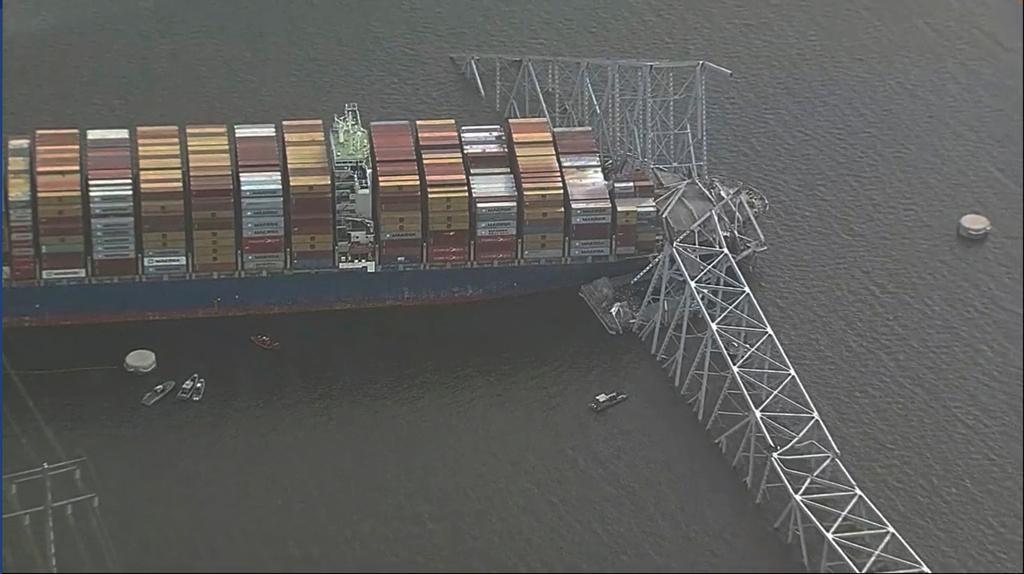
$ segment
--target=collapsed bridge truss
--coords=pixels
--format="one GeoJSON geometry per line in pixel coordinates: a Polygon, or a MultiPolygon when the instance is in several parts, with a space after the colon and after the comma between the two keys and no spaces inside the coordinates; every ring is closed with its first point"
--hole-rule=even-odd
{"type": "Polygon", "coordinates": [[[742,471],[743,480],[761,505],[777,516],[775,524],[799,550],[807,569],[825,572],[929,572],[926,565],[864,494],[841,461],[837,447],[742,274],[738,262],[767,248],[757,217],[768,209],[764,196],[748,185],[728,183],[709,174],[705,83],[708,73],[733,73],[706,61],[678,62],[518,56],[481,54],[451,56],[476,92],[506,117],[545,116],[553,127],[592,126],[613,169],[629,161],[673,178],[659,178],[666,187],[656,202],[662,218],[665,240],[662,252],[632,283],[638,285],[649,278],[646,293],[633,321],[634,332],[650,344],[651,352],[668,371],[675,387],[689,403],[732,465],[742,471]]]}

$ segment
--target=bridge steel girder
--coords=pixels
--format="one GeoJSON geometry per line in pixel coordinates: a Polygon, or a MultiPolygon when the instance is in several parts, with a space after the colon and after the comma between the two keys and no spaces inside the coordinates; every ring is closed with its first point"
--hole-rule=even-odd
{"type": "Polygon", "coordinates": [[[705,101],[705,83],[708,72],[732,75],[730,71],[705,61],[646,61],[622,59],[570,58],[512,55],[471,54],[450,56],[481,98],[493,102],[494,110],[506,117],[546,117],[553,127],[592,126],[604,156],[619,161],[627,159],[688,178],[706,178],[708,174],[708,146],[705,101]]]}
{"type": "Polygon", "coordinates": [[[776,528],[781,528],[787,541],[798,545],[805,567],[816,572],[929,572],[928,568],[857,485],[840,459],[839,451],[742,274],[726,238],[733,232],[718,210],[666,245],[652,269],[651,281],[633,329],[649,344],[652,355],[667,369],[675,387],[692,408],[732,465],[741,471],[743,481],[754,493],[758,504],[777,514],[776,528]]]}

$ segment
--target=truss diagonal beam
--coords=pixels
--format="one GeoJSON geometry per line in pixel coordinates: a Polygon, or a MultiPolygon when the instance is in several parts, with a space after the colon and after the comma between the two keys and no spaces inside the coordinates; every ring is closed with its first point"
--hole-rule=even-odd
{"type": "Polygon", "coordinates": [[[621,59],[577,58],[490,54],[464,54],[451,56],[483,101],[493,100],[495,110],[509,117],[534,116],[547,118],[554,127],[593,126],[605,156],[619,161],[636,160],[642,165],[693,178],[707,178],[708,150],[705,87],[707,73],[733,75],[730,71],[706,61],[652,61],[621,59]],[[493,93],[488,95],[488,85],[493,85],[493,93]]]}
{"type": "Polygon", "coordinates": [[[783,528],[789,541],[797,540],[806,566],[813,570],[846,572],[929,571],[924,563],[859,488],[842,462],[836,445],[743,276],[729,244],[735,249],[737,232],[729,208],[740,214],[747,207],[743,201],[720,201],[711,212],[667,243],[651,274],[651,284],[633,327],[643,339],[651,338],[651,350],[674,377],[673,381],[734,467],[741,470],[745,484],[756,493],[757,502],[780,513],[775,526],[783,528]]]}

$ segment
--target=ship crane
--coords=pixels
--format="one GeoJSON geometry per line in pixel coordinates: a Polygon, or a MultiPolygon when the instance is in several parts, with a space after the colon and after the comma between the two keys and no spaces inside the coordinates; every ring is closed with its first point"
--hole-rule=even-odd
{"type": "MultiPolygon", "coordinates": [[[[767,248],[757,217],[768,211],[765,196],[749,185],[709,175],[705,88],[707,73],[733,73],[706,61],[678,62],[495,55],[460,55],[452,57],[478,95],[507,117],[534,116],[547,118],[553,127],[593,126],[603,153],[616,166],[636,164],[650,171],[663,187],[656,202],[663,227],[663,249],[631,283],[636,286],[648,283],[642,301],[633,313],[632,328],[668,372],[673,384],[753,493],[758,504],[772,514],[786,541],[797,546],[808,570],[826,572],[929,572],[926,565],[858,486],[841,459],[838,448],[742,274],[740,262],[767,248]]],[[[613,332],[620,314],[605,311],[606,326],[613,332]]]]}

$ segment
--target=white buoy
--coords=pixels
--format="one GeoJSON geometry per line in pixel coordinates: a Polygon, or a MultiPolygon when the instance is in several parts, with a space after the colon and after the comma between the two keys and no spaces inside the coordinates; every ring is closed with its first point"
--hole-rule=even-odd
{"type": "Polygon", "coordinates": [[[143,349],[132,350],[125,358],[124,363],[125,370],[129,372],[141,374],[148,373],[155,369],[157,364],[155,353],[149,350],[143,349]]]}
{"type": "Polygon", "coordinates": [[[979,214],[966,214],[959,221],[959,234],[963,237],[970,239],[980,239],[986,237],[991,230],[991,221],[986,217],[979,214]]]}

